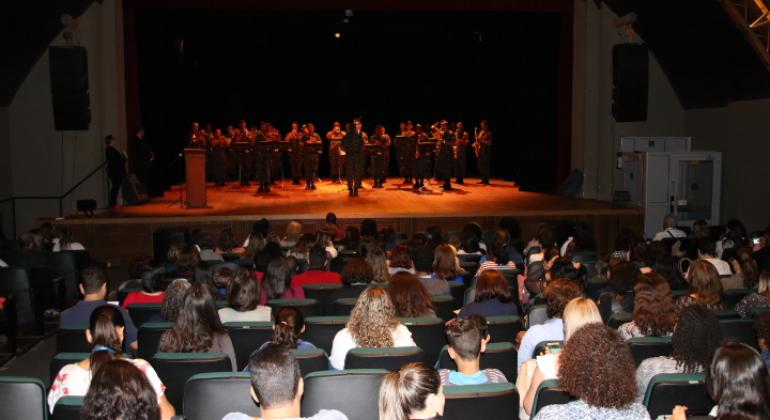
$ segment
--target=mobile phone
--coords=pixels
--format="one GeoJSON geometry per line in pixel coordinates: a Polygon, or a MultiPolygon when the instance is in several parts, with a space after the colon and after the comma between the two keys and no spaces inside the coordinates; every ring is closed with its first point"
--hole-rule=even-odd
{"type": "Polygon", "coordinates": [[[752,238],[752,241],[753,245],[760,245],[760,239],[762,238],[758,237],[754,237],[756,238],[752,238]]]}
{"type": "Polygon", "coordinates": [[[546,346],[549,350],[551,354],[553,354],[559,352],[561,349],[561,343],[555,342],[551,342],[553,343],[547,343],[546,346]]]}

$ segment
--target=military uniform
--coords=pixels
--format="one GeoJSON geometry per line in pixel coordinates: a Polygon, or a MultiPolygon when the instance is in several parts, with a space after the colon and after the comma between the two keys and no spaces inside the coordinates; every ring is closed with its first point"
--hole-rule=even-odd
{"type": "Polygon", "coordinates": [[[379,135],[378,133],[369,138],[369,144],[380,146],[376,150],[371,156],[372,170],[372,174],[374,181],[374,188],[382,188],[385,179],[386,171],[386,153],[391,143],[390,136],[386,134],[379,135]]]}
{"type": "Polygon", "coordinates": [[[227,179],[227,160],[228,148],[230,141],[227,137],[217,135],[211,143],[213,160],[212,164],[213,174],[213,180],[216,186],[224,186],[227,179]]]}
{"type": "Polygon", "coordinates": [[[478,169],[481,179],[481,184],[489,184],[491,176],[491,156],[492,134],[487,128],[486,130],[482,129],[478,134],[476,141],[479,145],[478,156],[478,169]]]}
{"type": "Polygon", "coordinates": [[[439,138],[438,152],[436,166],[437,178],[443,182],[442,188],[449,191],[451,188],[451,181],[453,157],[454,152],[453,147],[455,144],[455,137],[453,132],[443,128],[439,132],[440,140],[439,138]]]}
{"type": "Polygon", "coordinates": [[[306,179],[306,189],[312,190],[316,189],[314,182],[317,175],[320,155],[316,151],[312,151],[310,147],[303,146],[310,143],[321,144],[321,139],[318,133],[313,132],[307,134],[302,138],[303,150],[302,154],[303,158],[305,179],[306,179]]]}
{"type": "Polygon", "coordinates": [[[290,142],[291,146],[291,150],[288,154],[290,169],[292,180],[292,184],[296,185],[300,184],[300,179],[302,176],[303,162],[302,149],[301,147],[303,134],[299,131],[290,131],[283,140],[286,142],[290,142]]]}
{"type": "Polygon", "coordinates": [[[339,182],[344,174],[345,160],[346,156],[340,154],[340,144],[346,133],[343,131],[336,132],[333,130],[327,133],[326,137],[329,142],[329,153],[328,157],[329,159],[331,178],[339,182]]]}
{"type": "Polygon", "coordinates": [[[269,187],[270,183],[271,171],[273,153],[266,150],[263,144],[269,140],[261,131],[257,131],[255,135],[255,153],[254,153],[257,181],[260,185],[258,192],[263,193],[271,192],[269,187]]]}
{"type": "Polygon", "coordinates": [[[467,147],[470,143],[468,132],[457,130],[455,133],[455,145],[456,151],[454,157],[454,175],[458,184],[463,184],[466,175],[467,163],[467,147]]]}
{"type": "MultiPolygon", "coordinates": [[[[418,153],[413,154],[413,170],[415,181],[413,188],[418,189],[423,188],[425,179],[430,177],[430,155],[422,152],[418,153]]],[[[416,146],[420,142],[426,142],[428,139],[428,135],[424,133],[415,133],[414,137],[416,146]]]]}
{"type": "Polygon", "coordinates": [[[364,147],[364,131],[359,132],[352,130],[345,135],[341,142],[341,146],[346,153],[345,167],[345,171],[347,178],[348,187],[350,196],[358,196],[357,190],[361,184],[363,173],[364,147]]]}

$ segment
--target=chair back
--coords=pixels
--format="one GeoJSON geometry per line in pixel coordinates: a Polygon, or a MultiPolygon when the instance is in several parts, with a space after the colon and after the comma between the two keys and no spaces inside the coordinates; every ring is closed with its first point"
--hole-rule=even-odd
{"type": "Polygon", "coordinates": [[[271,340],[273,333],[272,322],[229,322],[224,324],[232,342],[236,358],[237,370],[242,370],[248,363],[251,354],[266,342],[271,340]]]}
{"type": "Polygon", "coordinates": [[[19,325],[34,325],[42,315],[36,307],[31,288],[31,284],[28,270],[20,268],[6,267],[0,269],[0,292],[11,293],[16,297],[17,311],[17,320],[19,325]]]}
{"type": "Polygon", "coordinates": [[[722,338],[723,340],[730,339],[746,344],[758,350],[758,345],[757,334],[753,327],[753,319],[720,319],[719,321],[722,338]]]}
{"type": "MultiPolygon", "coordinates": [[[[499,343],[489,343],[485,352],[480,354],[480,369],[497,369],[501,371],[511,383],[515,383],[517,378],[517,353],[515,347],[512,343],[504,342],[499,343]]],[[[448,346],[445,345],[442,349],[436,365],[437,369],[442,369],[457,370],[457,365],[451,358],[448,353],[448,346]]]]}
{"type": "Polygon", "coordinates": [[[314,372],[329,370],[329,362],[328,357],[324,350],[319,348],[313,349],[294,349],[292,352],[298,361],[303,377],[314,372]]]}
{"type": "Polygon", "coordinates": [[[519,412],[519,396],[513,383],[503,384],[470,385],[462,386],[447,386],[443,388],[446,399],[443,420],[491,419],[502,420],[517,420],[519,412]]]}
{"type": "Polygon", "coordinates": [[[725,309],[721,310],[718,310],[714,311],[714,313],[718,319],[722,320],[733,319],[741,319],[740,315],[733,309],[725,309]]]}
{"type": "Polygon", "coordinates": [[[307,298],[312,299],[316,299],[319,303],[321,310],[321,315],[334,315],[325,313],[325,308],[329,308],[332,304],[329,300],[331,294],[343,287],[341,284],[307,284],[302,286],[306,297],[307,298]]]}
{"type": "Polygon", "coordinates": [[[91,350],[85,336],[85,330],[89,328],[89,326],[85,324],[72,324],[68,325],[60,325],[56,333],[56,353],[75,353],[90,352],[91,350]]]}
{"type": "Polygon", "coordinates": [[[756,289],[739,288],[741,289],[728,289],[724,290],[723,295],[723,301],[726,308],[730,309],[734,309],[737,303],[741,301],[746,295],[756,292],[756,289]]]}
{"type": "Polygon", "coordinates": [[[359,298],[350,297],[348,298],[340,298],[335,300],[332,304],[332,315],[337,316],[350,316],[352,310],[356,303],[359,298]]]}
{"type": "Polygon", "coordinates": [[[150,304],[146,303],[138,303],[136,304],[131,304],[127,307],[130,316],[135,326],[139,327],[148,322],[155,317],[160,315],[161,304],[154,303],[150,304]]]}
{"type": "Polygon", "coordinates": [[[66,298],[73,301],[79,299],[78,278],[79,276],[76,264],[75,255],[67,252],[54,252],[47,255],[49,268],[53,276],[63,278],[65,286],[65,294],[66,298]]]}
{"type": "Polygon", "coordinates": [[[420,318],[400,318],[401,323],[407,327],[411,333],[416,345],[422,349],[424,353],[425,361],[428,365],[432,365],[436,360],[442,348],[447,343],[446,338],[444,322],[442,319],[434,317],[424,317],[420,318]]]}
{"type": "Polygon", "coordinates": [[[54,405],[53,413],[51,417],[52,420],[80,420],[80,413],[84,400],[84,396],[66,396],[57,400],[55,407],[54,405]]]}
{"type": "Polygon", "coordinates": [[[174,323],[164,322],[147,322],[138,328],[138,350],[137,354],[139,358],[149,361],[158,350],[161,337],[165,331],[173,327],[174,323]]]}
{"type": "Polygon", "coordinates": [[[455,308],[460,308],[464,305],[464,300],[465,292],[467,288],[466,283],[460,284],[462,283],[449,282],[450,289],[450,293],[454,300],[454,304],[455,308]]]}
{"type": "Polygon", "coordinates": [[[348,369],[383,369],[391,371],[397,371],[405,364],[413,362],[420,362],[424,360],[424,356],[420,347],[413,347],[370,348],[356,348],[349,351],[346,356],[344,366],[348,369]]]}
{"type": "Polygon", "coordinates": [[[222,353],[156,353],[149,361],[166,387],[166,397],[178,412],[182,412],[184,390],[185,384],[189,378],[198,373],[223,372],[232,372],[232,367],[229,357],[222,353]]]}
{"type": "Polygon", "coordinates": [[[558,380],[551,379],[543,381],[538,387],[533,403],[531,417],[533,417],[544,407],[550,405],[568,403],[577,399],[561,388],[558,380]]]}
{"type": "Polygon", "coordinates": [[[490,342],[507,342],[512,343],[516,342],[516,336],[523,328],[522,320],[519,316],[513,315],[502,315],[500,316],[491,316],[486,318],[488,325],[488,331],[490,335],[490,342]]]}
{"type": "Polygon", "coordinates": [[[548,340],[537,343],[533,350],[531,357],[535,358],[545,353],[546,348],[550,345],[555,345],[564,346],[564,340],[548,340]]]}
{"type": "Polygon", "coordinates": [[[47,419],[46,389],[42,382],[36,378],[20,376],[0,376],[0,405],[4,418],[13,419],[47,419]]]}
{"type": "Polygon", "coordinates": [[[610,314],[609,318],[607,320],[607,324],[610,328],[615,329],[619,328],[622,325],[633,320],[633,313],[629,312],[615,312],[610,314]]]}
{"type": "Polygon", "coordinates": [[[294,306],[301,312],[304,318],[307,318],[313,316],[318,316],[320,312],[320,309],[318,301],[314,299],[274,299],[267,302],[267,303],[272,309],[272,313],[277,313],[282,307],[289,306],[294,306]]]}
{"type": "Polygon", "coordinates": [[[658,374],[651,379],[644,397],[644,403],[652,419],[664,414],[671,414],[675,405],[683,405],[688,407],[688,417],[693,416],[707,415],[710,411],[714,404],[708,395],[705,384],[705,373],[697,374],[658,374]]]}
{"type": "Polygon", "coordinates": [[[455,317],[456,315],[453,311],[459,308],[455,300],[455,298],[450,295],[439,295],[431,297],[431,301],[435,308],[436,316],[446,321],[455,317]]]}
{"type": "Polygon", "coordinates": [[[49,364],[49,383],[53,383],[55,378],[60,370],[66,365],[79,362],[89,357],[91,353],[59,353],[54,356],[51,360],[49,364]]]}
{"type": "Polygon", "coordinates": [[[305,376],[304,381],[305,392],[302,402],[301,413],[302,417],[309,417],[315,415],[320,409],[335,409],[344,413],[349,419],[364,420],[379,420],[378,407],[378,395],[382,378],[388,371],[380,369],[348,369],[339,371],[327,371],[311,373],[305,376]]]}
{"type": "Polygon", "coordinates": [[[324,350],[330,355],[331,349],[335,335],[344,328],[349,316],[316,316],[305,319],[305,325],[306,329],[304,335],[304,340],[311,342],[316,346],[324,350]]]}
{"type": "Polygon", "coordinates": [[[186,420],[199,420],[220,419],[230,412],[240,412],[252,416],[260,416],[260,408],[252,399],[249,391],[251,387],[250,372],[214,372],[196,374],[189,378],[184,385],[183,412],[186,420]]]}
{"type": "Polygon", "coordinates": [[[672,341],[672,337],[637,337],[627,340],[633,358],[637,368],[641,364],[643,360],[654,357],[663,356],[668,356],[673,352],[672,341]]]}
{"type": "Polygon", "coordinates": [[[527,320],[528,328],[531,328],[532,326],[544,324],[548,319],[547,309],[547,305],[534,305],[528,310],[527,315],[527,320]]]}

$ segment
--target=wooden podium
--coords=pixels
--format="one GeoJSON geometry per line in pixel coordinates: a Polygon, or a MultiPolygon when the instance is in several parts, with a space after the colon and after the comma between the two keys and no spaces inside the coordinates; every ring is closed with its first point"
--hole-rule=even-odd
{"type": "Polygon", "coordinates": [[[186,197],[187,195],[186,206],[189,208],[201,208],[207,206],[206,175],[206,153],[205,149],[199,148],[184,148],[186,172],[186,197]]]}

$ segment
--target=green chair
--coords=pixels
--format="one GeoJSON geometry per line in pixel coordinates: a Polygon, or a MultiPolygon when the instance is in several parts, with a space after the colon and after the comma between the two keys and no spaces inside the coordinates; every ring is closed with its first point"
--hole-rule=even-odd
{"type": "Polygon", "coordinates": [[[166,387],[166,397],[178,412],[182,412],[184,389],[186,381],[197,373],[224,372],[233,372],[233,367],[228,356],[223,353],[156,353],[150,361],[151,364],[166,387]]]}
{"type": "Polygon", "coordinates": [[[127,308],[132,321],[138,327],[142,326],[146,322],[148,322],[155,317],[160,315],[161,304],[154,304],[139,303],[135,304],[130,304],[127,308]]]}
{"type": "Polygon", "coordinates": [[[718,310],[714,311],[715,314],[717,318],[721,320],[734,319],[739,319],[741,318],[739,314],[733,309],[725,309],[723,310],[718,310]]]}
{"type": "Polygon", "coordinates": [[[515,343],[517,334],[524,329],[521,318],[515,315],[502,315],[500,316],[491,316],[486,318],[488,325],[488,331],[490,335],[490,342],[504,342],[515,343]]]}
{"type": "Polygon", "coordinates": [[[311,299],[315,299],[319,302],[322,314],[323,315],[333,315],[324,313],[324,308],[329,308],[333,302],[328,301],[332,294],[343,287],[341,284],[307,284],[302,286],[305,294],[305,297],[311,299]]]}
{"type": "Polygon", "coordinates": [[[56,333],[56,353],[86,352],[90,352],[90,347],[85,336],[85,330],[90,327],[86,324],[72,324],[68,325],[60,325],[56,333]]]}
{"type": "Polygon", "coordinates": [[[138,349],[137,354],[139,358],[146,360],[150,360],[155,353],[157,352],[162,334],[167,330],[173,327],[173,324],[168,322],[148,322],[139,327],[138,332],[138,349]]]}
{"type": "Polygon", "coordinates": [[[335,300],[332,304],[332,315],[337,316],[350,316],[353,308],[359,298],[353,297],[348,298],[340,298],[335,300]]]}
{"type": "Polygon", "coordinates": [[[316,348],[314,349],[293,349],[292,352],[295,356],[299,364],[303,376],[315,372],[329,370],[329,362],[327,354],[323,349],[316,348]]]}
{"type": "Polygon", "coordinates": [[[333,341],[336,334],[344,328],[349,318],[348,316],[317,316],[305,318],[305,332],[303,335],[303,340],[310,342],[330,354],[333,341]]]}
{"type": "Polygon", "coordinates": [[[251,416],[260,416],[260,408],[251,398],[249,390],[251,388],[250,373],[246,372],[214,372],[196,374],[190,377],[184,385],[183,407],[182,411],[186,420],[199,420],[220,419],[230,412],[241,412],[251,416]]]}
{"type": "Polygon", "coordinates": [[[91,353],[59,353],[55,355],[51,360],[49,364],[49,383],[53,383],[54,380],[59,371],[66,365],[79,362],[89,357],[91,353]]]}
{"type": "Polygon", "coordinates": [[[551,379],[544,381],[539,385],[533,401],[531,416],[533,418],[544,406],[559,404],[566,404],[577,399],[561,388],[558,380],[551,379]]]}
{"type": "Polygon", "coordinates": [[[302,400],[301,417],[309,417],[315,415],[319,410],[333,408],[345,413],[349,419],[362,420],[379,420],[377,398],[382,378],[389,371],[380,369],[348,369],[339,371],[327,371],[310,373],[304,377],[305,392],[302,400]]]}
{"type": "Polygon", "coordinates": [[[414,346],[412,347],[370,348],[355,348],[350,350],[346,356],[344,365],[346,369],[383,369],[391,371],[397,371],[405,364],[413,362],[420,362],[424,360],[424,356],[422,350],[418,347],[414,346]]]}
{"type": "Polygon", "coordinates": [[[426,363],[430,364],[434,363],[442,348],[446,343],[446,338],[444,320],[434,317],[425,317],[421,318],[400,318],[401,323],[409,329],[417,346],[423,350],[426,363]]]}
{"type": "Polygon", "coordinates": [[[444,386],[444,394],[446,399],[443,420],[491,419],[500,420],[517,420],[519,412],[519,396],[513,383],[499,384],[474,385],[462,386],[444,386]]]}
{"type": "Polygon", "coordinates": [[[289,306],[294,306],[302,313],[305,318],[319,315],[320,311],[320,306],[318,301],[314,299],[274,299],[267,302],[267,303],[272,309],[272,313],[277,313],[282,307],[289,306]]]}
{"type": "Polygon", "coordinates": [[[237,364],[237,370],[242,370],[248,363],[250,356],[254,350],[258,349],[264,343],[271,340],[273,333],[273,324],[270,322],[229,322],[224,324],[227,330],[233,345],[237,364]]]}
{"type": "Polygon", "coordinates": [[[616,329],[625,323],[629,322],[633,320],[633,313],[629,312],[615,312],[610,315],[607,321],[607,325],[612,329],[616,329]]]}
{"type": "Polygon", "coordinates": [[[84,398],[83,396],[66,396],[59,399],[55,404],[51,418],[53,420],[80,420],[80,411],[83,404],[84,398]]]}
{"type": "Polygon", "coordinates": [[[708,414],[715,403],[709,398],[705,385],[705,373],[697,374],[658,374],[652,378],[647,388],[644,398],[644,403],[650,415],[654,419],[663,414],[671,414],[675,405],[683,405],[688,407],[688,416],[704,416],[708,414]]]}
{"type": "Polygon", "coordinates": [[[735,308],[736,304],[742,300],[746,295],[756,292],[756,289],[748,288],[742,288],[738,289],[728,289],[724,290],[723,295],[723,300],[727,308],[731,309],[735,308]]]}
{"type": "Polygon", "coordinates": [[[720,319],[719,321],[721,334],[723,340],[730,339],[746,344],[758,350],[758,343],[756,331],[754,329],[753,325],[754,321],[751,319],[720,319]]]}
{"type": "MultiPolygon", "coordinates": [[[[480,369],[498,369],[505,375],[509,382],[515,383],[517,378],[517,353],[515,347],[512,343],[505,342],[491,343],[487,345],[486,352],[480,354],[480,369]]],[[[436,363],[436,368],[454,370],[458,369],[455,363],[448,354],[448,346],[445,345],[441,350],[440,354],[436,363]]]]}
{"type": "Polygon", "coordinates": [[[672,337],[637,337],[626,340],[629,346],[637,368],[641,364],[643,360],[654,357],[663,356],[668,356],[673,352],[672,341],[672,337]]]}
{"type": "Polygon", "coordinates": [[[431,301],[435,308],[436,316],[446,321],[457,316],[453,311],[459,308],[455,300],[455,298],[450,295],[439,295],[431,297],[431,301]]]}
{"type": "Polygon", "coordinates": [[[48,415],[46,399],[47,395],[46,389],[42,381],[36,378],[20,376],[0,376],[0,405],[3,417],[9,419],[46,419],[48,415]]]}

